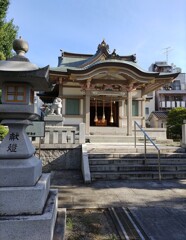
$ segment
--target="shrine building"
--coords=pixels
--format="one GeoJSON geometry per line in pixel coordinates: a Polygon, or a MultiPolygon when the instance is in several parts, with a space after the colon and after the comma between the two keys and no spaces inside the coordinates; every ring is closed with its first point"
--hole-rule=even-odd
{"type": "Polygon", "coordinates": [[[55,97],[61,98],[63,103],[62,112],[64,119],[64,125],[68,126],[77,125],[81,123],[85,123],[86,134],[89,134],[91,127],[102,127],[106,128],[113,127],[125,129],[128,136],[132,135],[133,126],[133,122],[136,121],[143,127],[145,127],[145,103],[147,100],[147,95],[153,91],[174,80],[178,73],[166,73],[145,71],[138,66],[136,62],[136,55],[122,56],[118,55],[115,50],[110,54],[109,47],[104,40],[98,46],[95,54],[87,54],[64,52],[62,54],[58,59],[58,66],[50,69],[50,82],[55,85],[54,89],[51,93],[47,92],[40,93],[40,96],[44,103],[51,103],[55,97]]]}

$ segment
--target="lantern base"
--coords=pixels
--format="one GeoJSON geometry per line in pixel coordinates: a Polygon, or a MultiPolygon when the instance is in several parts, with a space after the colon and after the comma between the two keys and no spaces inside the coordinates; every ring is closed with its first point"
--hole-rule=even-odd
{"type": "Polygon", "coordinates": [[[20,187],[27,186],[34,186],[40,177],[42,173],[42,161],[34,156],[28,159],[0,159],[0,187],[11,187],[11,186],[15,187],[22,186],[20,187]]]}
{"type": "Polygon", "coordinates": [[[50,190],[48,199],[41,215],[27,215],[5,216],[0,216],[1,239],[6,240],[37,240],[35,239],[44,240],[52,240],[53,238],[54,229],[57,213],[57,190],[50,190]]]}

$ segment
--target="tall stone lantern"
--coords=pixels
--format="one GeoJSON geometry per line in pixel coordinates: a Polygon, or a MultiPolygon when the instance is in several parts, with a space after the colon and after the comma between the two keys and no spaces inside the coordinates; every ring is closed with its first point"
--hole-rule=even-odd
{"type": "Polygon", "coordinates": [[[26,127],[34,120],[39,118],[38,112],[34,112],[34,91],[50,91],[49,76],[49,65],[43,68],[39,68],[33,64],[24,56],[28,49],[28,43],[21,39],[16,39],[12,45],[17,54],[7,61],[0,61],[0,88],[2,91],[2,104],[0,104],[0,116],[1,124],[9,126],[9,132],[0,145],[0,239],[7,240],[51,240],[53,237],[53,233],[57,212],[57,190],[50,190],[50,174],[42,174],[42,161],[34,156],[35,149],[25,131],[26,127]]]}

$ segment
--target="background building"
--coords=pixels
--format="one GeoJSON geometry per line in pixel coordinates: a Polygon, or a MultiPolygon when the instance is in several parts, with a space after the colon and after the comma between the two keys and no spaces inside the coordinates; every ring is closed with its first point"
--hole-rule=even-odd
{"type": "MultiPolygon", "coordinates": [[[[156,62],[150,66],[149,70],[154,72],[169,73],[179,73],[177,77],[171,82],[167,84],[166,84],[157,90],[153,93],[152,92],[153,98],[151,101],[151,106],[148,102],[145,108],[149,108],[148,113],[149,111],[149,116],[146,116],[146,120],[147,118],[151,123],[147,122],[149,123],[151,127],[162,126],[166,126],[165,121],[165,115],[167,115],[168,111],[176,107],[186,107],[186,75],[185,73],[181,73],[181,69],[172,65],[167,64],[167,62],[156,62]],[[152,115],[150,116],[151,112],[155,117],[162,115],[162,114],[158,114],[159,112],[163,112],[163,117],[164,124],[160,123],[159,124],[155,124],[152,120],[152,115]]],[[[158,118],[160,122],[162,121],[158,118]]]]}

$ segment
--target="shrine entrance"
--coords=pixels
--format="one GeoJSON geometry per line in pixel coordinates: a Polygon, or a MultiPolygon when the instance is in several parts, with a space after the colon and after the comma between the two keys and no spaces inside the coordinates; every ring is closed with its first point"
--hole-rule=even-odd
{"type": "Polygon", "coordinates": [[[109,127],[119,127],[119,105],[118,101],[113,100],[111,97],[99,96],[100,97],[92,98],[91,97],[90,106],[90,126],[94,126],[109,127]]]}

